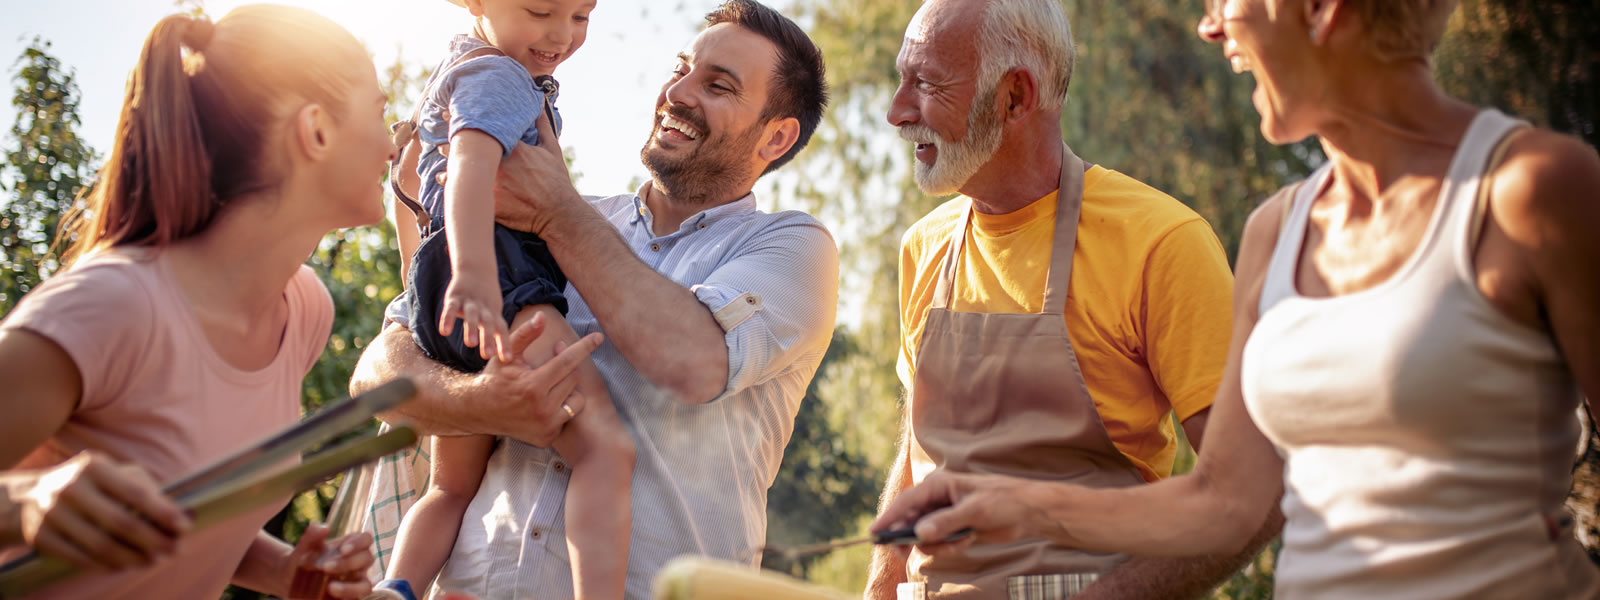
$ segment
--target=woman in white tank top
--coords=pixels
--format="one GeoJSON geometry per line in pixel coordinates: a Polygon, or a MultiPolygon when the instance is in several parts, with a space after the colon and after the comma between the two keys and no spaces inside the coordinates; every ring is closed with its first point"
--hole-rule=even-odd
{"type": "Polygon", "coordinates": [[[1231,554],[1271,536],[1280,497],[1284,544],[1275,574],[1278,596],[1292,598],[1600,598],[1600,573],[1573,539],[1562,506],[1580,430],[1576,413],[1583,395],[1600,398],[1600,160],[1589,145],[1447,97],[1430,79],[1429,59],[1455,3],[1447,0],[1214,0],[1199,34],[1219,44],[1237,72],[1253,71],[1262,134],[1276,144],[1318,136],[1330,161],[1304,182],[1290,186],[1259,207],[1246,226],[1237,266],[1234,334],[1203,454],[1193,475],[1124,490],[1094,490],[986,476],[933,475],[886,510],[874,529],[917,518],[922,539],[936,539],[969,525],[983,538],[1041,535],[1087,549],[1151,555],[1231,554]]]}

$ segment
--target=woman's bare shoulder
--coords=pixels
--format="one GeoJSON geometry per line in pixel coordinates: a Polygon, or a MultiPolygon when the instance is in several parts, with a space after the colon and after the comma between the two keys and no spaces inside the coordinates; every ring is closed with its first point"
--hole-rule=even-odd
{"type": "Polygon", "coordinates": [[[1600,223],[1600,157],[1594,148],[1575,137],[1543,129],[1525,129],[1508,141],[1505,158],[1492,171],[1490,202],[1492,218],[1513,240],[1533,244],[1556,237],[1589,236],[1600,223]]]}
{"type": "MultiPolygon", "coordinates": [[[[1282,187],[1253,210],[1246,221],[1235,266],[1236,281],[1242,286],[1248,281],[1257,294],[1291,204],[1294,191],[1299,185],[1298,181],[1282,187]]],[[[1249,288],[1239,287],[1240,292],[1249,288]]]]}

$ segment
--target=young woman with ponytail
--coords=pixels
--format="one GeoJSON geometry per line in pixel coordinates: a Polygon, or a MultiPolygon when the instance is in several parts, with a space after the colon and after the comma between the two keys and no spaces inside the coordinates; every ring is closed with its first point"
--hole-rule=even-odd
{"type": "Polygon", "coordinates": [[[98,183],[62,229],[68,267],[30,293],[0,324],[0,469],[0,559],[31,549],[95,572],[43,592],[61,598],[217,598],[229,582],[287,597],[293,573],[302,565],[349,577],[327,587],[334,597],[362,597],[371,587],[362,574],[372,562],[367,534],[332,541],[315,525],[294,549],[261,530],[281,504],[202,531],[191,531],[183,513],[159,491],[161,485],[298,419],[301,382],[327,341],[332,319],[332,299],[304,262],[329,230],[378,222],[384,216],[380,180],[393,149],[383,122],[385,98],[368,55],[348,31],[306,10],[264,5],[239,8],[217,22],[174,15],[155,26],[130,77],[115,142],[98,183]]]}

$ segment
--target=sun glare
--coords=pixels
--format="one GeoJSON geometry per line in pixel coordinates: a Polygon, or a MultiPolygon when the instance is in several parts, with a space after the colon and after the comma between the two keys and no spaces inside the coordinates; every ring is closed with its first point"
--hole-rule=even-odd
{"type": "MultiPolygon", "coordinates": [[[[424,60],[446,44],[450,36],[470,29],[471,18],[465,10],[443,0],[412,0],[401,2],[378,0],[272,0],[272,3],[301,7],[318,13],[344,27],[365,44],[380,68],[393,63],[399,51],[410,62],[424,60]]],[[[214,18],[220,18],[235,7],[259,3],[259,0],[207,0],[203,7],[214,18]]]]}

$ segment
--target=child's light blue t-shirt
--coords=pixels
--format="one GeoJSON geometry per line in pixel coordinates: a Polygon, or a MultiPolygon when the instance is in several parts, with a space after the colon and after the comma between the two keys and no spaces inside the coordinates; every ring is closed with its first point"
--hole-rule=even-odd
{"type": "MultiPolygon", "coordinates": [[[[467,129],[479,130],[492,136],[502,146],[502,158],[510,154],[519,142],[538,144],[537,120],[545,105],[546,97],[526,68],[510,57],[491,55],[475,58],[444,72],[430,97],[424,98],[418,130],[423,152],[417,165],[422,187],[419,200],[428,213],[438,219],[444,215],[443,187],[435,177],[446,169],[446,159],[437,149],[460,131],[467,129]],[[443,118],[448,105],[449,121],[443,118]]],[[[489,44],[467,35],[457,35],[451,40],[449,53],[437,69],[447,69],[462,55],[489,44]]],[[[559,111],[551,111],[558,136],[561,126],[559,111]]]]}

